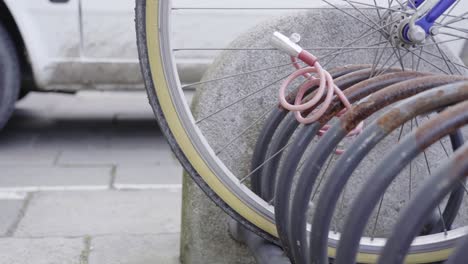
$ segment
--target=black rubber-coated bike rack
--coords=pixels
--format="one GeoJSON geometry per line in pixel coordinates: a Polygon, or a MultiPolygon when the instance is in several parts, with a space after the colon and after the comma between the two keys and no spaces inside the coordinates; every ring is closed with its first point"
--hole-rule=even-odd
{"type": "MultiPolygon", "coordinates": [[[[384,264],[402,263],[415,236],[439,233],[450,229],[460,208],[466,189],[464,182],[468,174],[468,146],[463,145],[463,136],[460,129],[468,123],[468,78],[460,76],[437,75],[389,68],[382,72],[375,72],[375,67],[368,65],[351,65],[333,69],[329,71],[350,102],[357,105],[338,119],[315,144],[313,151],[306,155],[306,150],[322,128],[345,108],[336,97],[321,119],[309,125],[300,125],[294,115],[280,106],[271,113],[259,134],[252,158],[251,169],[252,175],[251,188],[260,197],[274,205],[277,228],[281,245],[275,245],[262,239],[233,223],[229,228],[236,239],[247,244],[254,253],[258,263],[307,263],[322,264],[329,263],[327,248],[331,242],[337,244],[337,256],[333,262],[338,264],[353,263],[367,222],[378,202],[392,181],[409,162],[429,146],[444,137],[449,136],[453,155],[424,181],[421,188],[404,208],[394,228],[400,231],[391,233],[377,263],[384,264]],[[381,173],[371,182],[365,182],[364,187],[353,203],[345,225],[354,227],[343,230],[339,241],[330,241],[328,235],[340,195],[355,169],[376,145],[393,131],[414,118],[429,113],[437,114],[407,135],[387,153],[375,170],[381,173]],[[345,151],[331,169],[330,176],[325,183],[318,179],[322,168],[329,165],[329,158],[337,149],[341,140],[361,122],[388,106],[389,110],[367,125],[360,135],[356,137],[351,146],[354,151],[345,151]],[[307,232],[307,213],[313,190],[318,184],[322,187],[310,222],[312,229],[307,232]],[[442,214],[434,214],[435,210],[448,195],[448,199],[442,214]],[[300,165],[303,169],[298,173],[300,165]]],[[[468,239],[460,239],[459,246],[446,263],[465,263],[468,256],[468,239]]],[[[287,98],[291,104],[295,97],[295,90],[287,98]]],[[[305,100],[309,99],[315,94],[312,90],[305,100]]],[[[304,117],[311,113],[311,109],[302,113],[304,117]]]]}

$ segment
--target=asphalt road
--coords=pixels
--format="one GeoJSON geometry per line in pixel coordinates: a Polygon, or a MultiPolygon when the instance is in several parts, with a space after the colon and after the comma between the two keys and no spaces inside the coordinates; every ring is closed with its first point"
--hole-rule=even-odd
{"type": "Polygon", "coordinates": [[[11,264],[59,264],[78,263],[82,264],[131,263],[178,263],[181,195],[181,178],[182,170],[178,162],[173,156],[158,128],[144,93],[108,93],[84,92],[76,95],[47,94],[33,93],[18,103],[14,116],[0,136],[0,262],[11,264]]]}

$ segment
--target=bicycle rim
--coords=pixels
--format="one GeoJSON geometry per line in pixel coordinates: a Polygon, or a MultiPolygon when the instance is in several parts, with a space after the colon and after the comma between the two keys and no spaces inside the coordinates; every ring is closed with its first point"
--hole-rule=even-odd
{"type": "MultiPolygon", "coordinates": [[[[278,236],[275,225],[274,208],[267,202],[259,198],[232,173],[215,154],[197,126],[185,99],[177,71],[171,45],[170,24],[171,9],[170,1],[144,0],[137,2],[137,23],[140,58],[144,76],[151,103],[161,127],[173,150],[187,171],[210,197],[232,217],[263,237],[276,242],[278,236]]],[[[436,258],[435,256],[448,255],[452,248],[445,248],[440,250],[431,252],[431,254],[421,253],[413,253],[408,263],[424,263],[436,258]]],[[[358,261],[366,263],[373,263],[377,257],[377,253],[369,253],[361,252],[358,257],[358,261]]],[[[334,256],[336,250],[334,246],[329,246],[329,256],[334,256]]],[[[371,243],[382,247],[381,241],[371,243]]]]}

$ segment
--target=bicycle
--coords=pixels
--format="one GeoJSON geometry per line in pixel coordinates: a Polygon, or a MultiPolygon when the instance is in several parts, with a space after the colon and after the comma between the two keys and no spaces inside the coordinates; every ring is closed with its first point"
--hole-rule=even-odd
{"type": "MultiPolygon", "coordinates": [[[[187,171],[206,193],[232,217],[263,237],[278,243],[278,235],[274,210],[271,200],[271,194],[261,198],[255,183],[256,175],[263,173],[265,164],[276,164],[263,162],[268,159],[265,153],[258,161],[264,161],[254,166],[246,175],[236,175],[230,171],[207,141],[184,98],[183,88],[178,79],[170,35],[170,17],[173,12],[194,10],[198,8],[210,11],[224,9],[218,6],[185,7],[181,6],[171,7],[171,1],[146,0],[137,2],[137,18],[138,44],[141,64],[149,98],[161,128],[177,156],[187,171]],[[245,184],[252,178],[253,191],[245,184]]],[[[464,39],[464,30],[456,26],[464,22],[466,14],[450,15],[460,1],[426,1],[409,2],[405,5],[397,1],[388,1],[388,6],[352,1],[345,1],[349,8],[340,8],[326,1],[333,9],[345,16],[349,16],[387,40],[369,44],[361,48],[376,51],[375,60],[365,67],[348,69],[337,69],[334,77],[343,76],[352,72],[363,73],[361,81],[370,77],[383,75],[397,70],[392,68],[396,64],[400,71],[408,70],[402,57],[409,55],[413,58],[412,68],[417,71],[420,61],[432,65],[421,54],[437,57],[443,61],[443,65],[434,65],[434,70],[449,75],[462,73],[468,67],[452,60],[439,48],[439,44],[453,43],[464,39]],[[440,54],[426,54],[425,48],[431,45],[423,42],[428,39],[440,54]],[[378,21],[370,20],[362,9],[371,7],[378,21]],[[437,41],[434,36],[439,34],[453,37],[443,41],[437,41]],[[394,53],[386,62],[383,54],[385,50],[390,50],[394,53]],[[349,9],[363,18],[354,18],[349,9]],[[366,73],[358,71],[367,69],[366,73]],[[402,55],[400,51],[407,52],[402,55]]],[[[331,60],[359,49],[352,46],[357,39],[364,40],[366,32],[343,46],[330,47],[330,51],[318,59],[325,57],[331,60]]],[[[243,72],[186,85],[184,87],[201,85],[258,72],[267,71],[277,67],[295,65],[290,62],[243,72]]],[[[276,112],[276,125],[280,123],[286,115],[288,111],[276,112]]],[[[265,52],[275,50],[272,46],[248,49],[252,51],[265,52]]],[[[286,144],[280,144],[272,154],[284,151],[286,144]]],[[[283,8],[251,7],[250,9],[271,10],[283,8]]],[[[242,9],[249,10],[249,7],[232,7],[225,10],[242,9]]],[[[267,113],[258,115],[259,120],[272,112],[264,111],[267,113]]],[[[334,245],[330,249],[330,257],[334,256],[334,245]]],[[[369,259],[367,253],[361,253],[363,259],[369,259]]],[[[371,259],[375,260],[377,253],[372,253],[371,259]]],[[[291,7],[292,10],[305,9],[300,7],[291,7]]],[[[242,130],[234,139],[243,135],[242,130]]],[[[268,172],[276,169],[267,167],[268,172]]]]}

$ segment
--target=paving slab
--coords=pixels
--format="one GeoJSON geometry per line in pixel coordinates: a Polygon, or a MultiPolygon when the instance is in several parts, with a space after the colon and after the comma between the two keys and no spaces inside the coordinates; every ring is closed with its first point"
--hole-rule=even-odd
{"type": "Polygon", "coordinates": [[[119,150],[111,149],[102,149],[92,150],[88,149],[81,151],[75,151],[69,150],[63,151],[58,159],[58,165],[96,165],[117,164],[150,165],[173,164],[179,163],[168,150],[163,148],[164,149],[158,149],[152,150],[144,149],[142,150],[138,149],[131,151],[123,149],[119,150]]]}
{"type": "Polygon", "coordinates": [[[15,106],[15,112],[19,109],[25,110],[34,109],[34,112],[46,112],[50,111],[56,107],[58,101],[63,100],[67,95],[59,93],[41,93],[31,92],[22,99],[17,102],[15,106]]]}
{"type": "MultiPolygon", "coordinates": [[[[136,130],[140,129],[144,131],[138,132],[133,131],[127,132],[118,132],[110,135],[109,140],[109,148],[116,150],[164,150],[168,153],[170,153],[170,148],[166,141],[163,137],[161,133],[158,128],[138,128],[134,127],[130,129],[134,129],[136,130]]],[[[148,122],[148,120],[145,121],[148,122]]]]}
{"type": "MultiPolygon", "coordinates": [[[[37,149],[49,149],[59,151],[68,150],[79,151],[89,149],[93,150],[101,148],[109,148],[109,136],[105,132],[97,131],[98,129],[89,126],[83,122],[80,122],[80,128],[75,128],[69,125],[61,125],[51,126],[46,130],[41,131],[34,143],[34,147],[37,149]]],[[[107,125],[100,125],[104,129],[111,130],[113,126],[107,125]]]]}
{"type": "Polygon", "coordinates": [[[9,230],[9,229],[15,222],[17,220],[24,202],[23,200],[0,200],[0,236],[2,236],[6,235],[9,230]]]}
{"type": "Polygon", "coordinates": [[[81,264],[80,256],[84,248],[84,244],[83,239],[79,238],[72,239],[64,238],[51,238],[29,239],[5,238],[0,239],[0,262],[6,264],[81,264]]]}
{"type": "Polygon", "coordinates": [[[11,166],[14,165],[53,165],[59,155],[59,151],[51,149],[49,150],[38,149],[24,148],[18,148],[20,149],[4,151],[0,151],[0,166],[5,165],[11,166]]]}
{"type": "Polygon", "coordinates": [[[133,121],[136,119],[141,120],[146,120],[150,119],[155,121],[153,122],[157,127],[157,123],[154,118],[154,114],[151,109],[150,107],[144,108],[139,107],[141,108],[136,109],[132,112],[124,111],[118,111],[115,116],[114,119],[116,122],[120,122],[133,121]]]}
{"type": "Polygon", "coordinates": [[[17,149],[28,148],[32,147],[34,143],[38,136],[38,133],[33,131],[16,131],[8,124],[6,128],[0,133],[0,149],[3,151],[13,151],[17,149]]]}
{"type": "Polygon", "coordinates": [[[84,192],[80,191],[70,192],[44,192],[33,195],[27,210],[16,231],[13,236],[20,237],[55,236],[77,236],[111,234],[148,234],[171,233],[180,232],[180,217],[181,189],[169,189],[167,190],[139,191],[92,191],[84,192]]]}
{"type": "Polygon", "coordinates": [[[112,166],[88,168],[82,167],[60,167],[40,166],[36,167],[10,166],[1,168],[2,172],[0,175],[0,190],[9,189],[22,189],[27,190],[28,188],[33,191],[40,190],[41,188],[66,187],[92,186],[106,188],[110,184],[112,166]]]}
{"type": "Polygon", "coordinates": [[[116,169],[115,183],[114,184],[117,189],[120,186],[125,186],[133,184],[158,185],[181,185],[182,181],[182,169],[180,165],[162,165],[158,166],[118,166],[116,169]]]}
{"type": "Polygon", "coordinates": [[[91,239],[91,247],[92,249],[89,256],[89,264],[174,264],[179,263],[179,233],[173,234],[147,235],[139,235],[108,236],[96,237],[91,239]]]}

